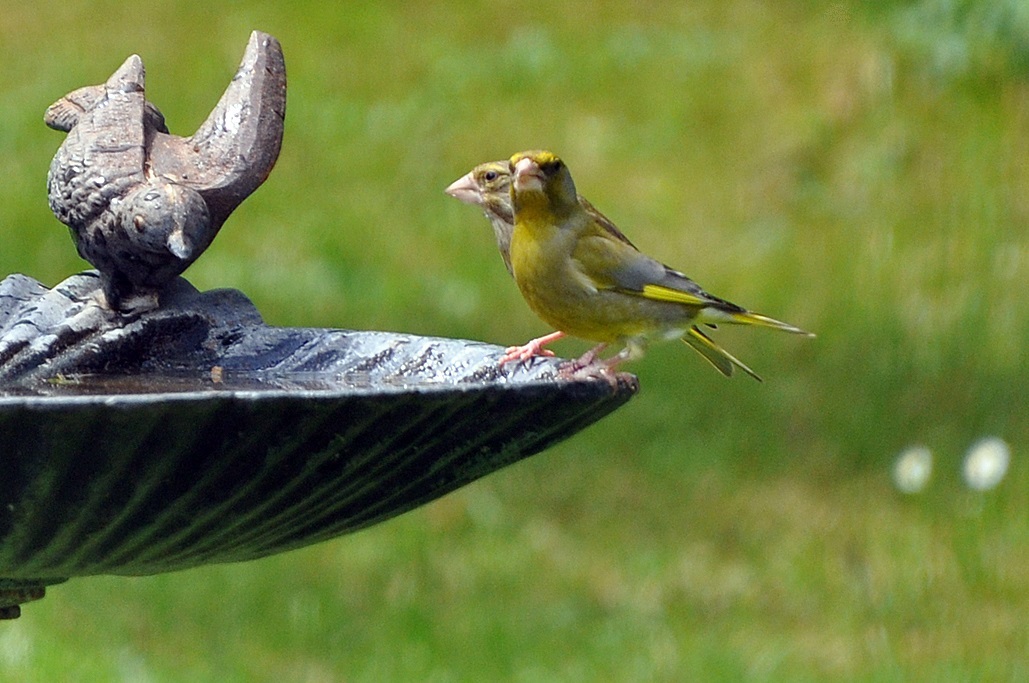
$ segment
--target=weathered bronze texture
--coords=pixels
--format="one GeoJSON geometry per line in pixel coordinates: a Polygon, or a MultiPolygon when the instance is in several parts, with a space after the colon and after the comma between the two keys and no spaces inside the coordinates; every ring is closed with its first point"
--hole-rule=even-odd
{"type": "Polygon", "coordinates": [[[285,65],[280,45],[274,37],[254,31],[236,75],[207,120],[189,138],[170,135],[160,110],[145,99],[144,66],[138,55],[131,56],[104,84],[76,89],[49,107],[44,118],[50,127],[69,133],[51,163],[48,179],[49,206],[60,221],[68,225],[80,255],[100,271],[107,306],[118,311],[157,307],[160,292],[206,250],[231,212],[268,177],[280,151],[285,111],[285,65]]]}

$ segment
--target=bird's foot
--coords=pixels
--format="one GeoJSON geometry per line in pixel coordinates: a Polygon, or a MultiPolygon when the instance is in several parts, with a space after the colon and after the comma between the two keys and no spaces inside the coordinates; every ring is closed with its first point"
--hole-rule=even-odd
{"type": "Polygon", "coordinates": [[[505,353],[500,360],[500,366],[516,360],[523,363],[537,356],[553,357],[556,354],[548,349],[542,348],[546,345],[563,337],[565,333],[557,331],[544,336],[534,339],[523,345],[509,347],[505,349],[505,353]]]}
{"type": "Polygon", "coordinates": [[[560,368],[563,373],[568,374],[572,374],[581,370],[595,366],[604,365],[606,361],[598,361],[599,355],[607,346],[607,343],[602,343],[587,351],[578,359],[564,363],[560,368]]]}
{"type": "Polygon", "coordinates": [[[159,297],[157,291],[146,291],[134,292],[128,295],[116,294],[109,291],[99,291],[95,300],[101,307],[111,311],[125,315],[134,315],[148,312],[159,308],[159,297]]]}
{"type": "Polygon", "coordinates": [[[624,362],[631,358],[626,349],[607,359],[600,359],[599,354],[606,348],[607,344],[601,344],[586,352],[578,359],[564,363],[559,369],[559,374],[563,377],[570,378],[601,377],[615,384],[619,374],[616,369],[624,362]]]}

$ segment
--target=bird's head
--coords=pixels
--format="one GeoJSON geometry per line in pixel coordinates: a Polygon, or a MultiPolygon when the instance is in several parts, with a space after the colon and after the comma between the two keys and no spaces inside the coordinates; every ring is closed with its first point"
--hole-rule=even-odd
{"type": "Polygon", "coordinates": [[[207,204],[196,190],[185,186],[166,182],[151,182],[132,189],[122,201],[120,207],[124,232],[135,247],[141,251],[151,253],[169,253],[186,266],[196,259],[210,243],[214,236],[210,214],[207,204]]]}
{"type": "Polygon", "coordinates": [[[481,164],[472,170],[472,174],[477,184],[481,189],[484,196],[499,194],[509,195],[511,176],[508,161],[493,161],[481,164]]]}
{"type": "Polygon", "coordinates": [[[510,160],[510,170],[512,174],[511,195],[516,212],[531,206],[539,206],[555,213],[560,213],[573,210],[578,204],[576,188],[567,167],[561,159],[551,152],[545,151],[528,151],[515,154],[510,160]]]}
{"type": "Polygon", "coordinates": [[[507,161],[494,161],[481,164],[446,188],[445,193],[465,203],[475,205],[484,206],[490,199],[500,195],[508,202],[510,179],[509,165],[507,161]]]}
{"type": "Polygon", "coordinates": [[[448,195],[468,204],[479,206],[493,223],[498,221],[509,230],[514,221],[511,205],[510,188],[511,177],[508,160],[488,162],[478,165],[470,172],[447,187],[445,191],[448,195]]]}

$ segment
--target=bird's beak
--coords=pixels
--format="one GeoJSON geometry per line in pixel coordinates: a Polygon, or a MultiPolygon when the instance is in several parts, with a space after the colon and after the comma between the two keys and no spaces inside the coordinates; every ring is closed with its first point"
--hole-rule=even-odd
{"type": "Polygon", "coordinates": [[[519,160],[514,167],[514,186],[519,191],[532,191],[543,192],[544,175],[540,167],[533,159],[527,157],[519,160]]]}
{"type": "Polygon", "coordinates": [[[185,261],[192,257],[194,252],[193,246],[191,242],[186,236],[181,227],[174,230],[168,238],[166,246],[171,253],[179,259],[185,261]]]}
{"type": "Polygon", "coordinates": [[[445,189],[446,194],[465,203],[475,205],[481,205],[483,200],[480,190],[471,172],[454,182],[445,189]]]}

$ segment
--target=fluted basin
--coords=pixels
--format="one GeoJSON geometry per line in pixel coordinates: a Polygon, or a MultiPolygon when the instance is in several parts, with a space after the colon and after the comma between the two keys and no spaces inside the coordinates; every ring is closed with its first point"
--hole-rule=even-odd
{"type": "Polygon", "coordinates": [[[484,343],[390,333],[268,326],[239,292],[197,292],[183,280],[165,308],[109,329],[110,317],[91,302],[98,280],[86,272],[48,291],[26,277],[0,286],[17,305],[0,311],[0,369],[22,367],[0,389],[0,611],[41,594],[41,587],[72,577],[102,574],[146,575],[211,563],[247,560],[309,544],[386,520],[539,451],[593,423],[628,400],[637,389],[632,376],[562,378],[555,359],[538,359],[529,367],[499,367],[501,348],[484,343]],[[18,364],[45,347],[52,364],[18,364]]]}

